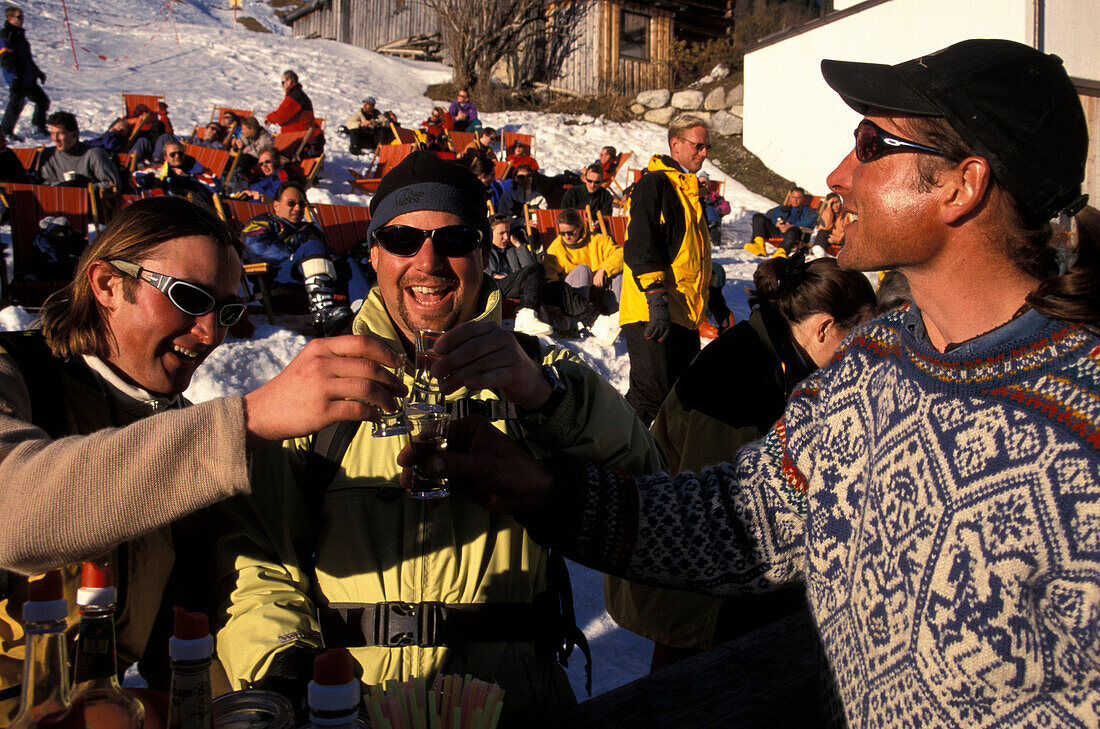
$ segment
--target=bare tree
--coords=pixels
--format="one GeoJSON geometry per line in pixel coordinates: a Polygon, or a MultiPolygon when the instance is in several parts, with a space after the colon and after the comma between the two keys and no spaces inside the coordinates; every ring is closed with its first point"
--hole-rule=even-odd
{"type": "Polygon", "coordinates": [[[475,87],[479,82],[488,81],[495,66],[503,60],[510,59],[513,67],[512,85],[520,87],[534,80],[533,74],[553,70],[546,65],[548,61],[560,65],[562,41],[569,42],[575,35],[578,25],[574,22],[593,0],[574,0],[564,3],[555,3],[554,11],[548,13],[549,2],[545,0],[422,0],[439,15],[444,44],[452,60],[456,84],[463,87],[475,87]],[[532,61],[531,52],[539,54],[540,62],[532,61]],[[561,11],[561,6],[571,6],[567,11],[561,11]]]}

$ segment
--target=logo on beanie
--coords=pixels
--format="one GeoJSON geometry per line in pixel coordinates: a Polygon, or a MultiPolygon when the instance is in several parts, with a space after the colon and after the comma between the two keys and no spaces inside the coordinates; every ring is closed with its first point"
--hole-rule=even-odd
{"type": "Polygon", "coordinates": [[[407,190],[403,190],[397,193],[396,202],[398,206],[402,207],[420,202],[425,193],[423,191],[407,190]]]}

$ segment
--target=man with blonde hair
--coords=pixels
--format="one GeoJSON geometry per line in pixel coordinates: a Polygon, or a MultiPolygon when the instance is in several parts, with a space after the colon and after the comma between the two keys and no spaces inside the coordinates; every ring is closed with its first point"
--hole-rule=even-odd
{"type": "Polygon", "coordinates": [[[626,397],[644,423],[650,424],[674,382],[699,350],[698,327],[704,318],[711,273],[711,247],[696,174],[701,169],[711,145],[707,123],[697,116],[683,115],[673,121],[668,132],[670,155],[655,155],[649,160],[648,170],[635,185],[630,201],[619,321],[626,340],[630,362],[629,389],[626,397]]]}

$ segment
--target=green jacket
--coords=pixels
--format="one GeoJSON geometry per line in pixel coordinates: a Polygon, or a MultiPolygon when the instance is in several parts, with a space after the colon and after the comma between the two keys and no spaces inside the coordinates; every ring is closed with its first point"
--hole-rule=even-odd
{"type": "MultiPolygon", "coordinates": [[[[667,455],[673,473],[698,471],[718,463],[732,462],[738,449],[763,437],[779,418],[794,387],[813,370],[791,345],[787,325],[777,315],[766,316],[759,309],[702,350],[665,399],[651,429],[667,455]]],[[[658,643],[679,648],[711,648],[723,609],[729,610],[728,599],[679,590],[651,587],[608,576],[604,583],[605,601],[609,614],[623,627],[658,643]]],[[[754,605],[737,606],[733,613],[743,618],[754,605]]],[[[759,598],[734,598],[746,602],[759,598]]]]}
{"type": "MultiPolygon", "coordinates": [[[[233,505],[233,518],[221,540],[222,576],[230,592],[225,607],[228,620],[217,636],[218,652],[235,688],[264,677],[275,663],[282,674],[281,652],[321,646],[316,604],[441,601],[447,603],[529,602],[547,587],[547,554],[512,517],[488,513],[459,496],[432,503],[413,500],[395,488],[399,470],[395,457],[407,441],[405,437],[372,438],[369,424],[363,424],[349,445],[337,475],[324,493],[317,518],[309,518],[310,508],[304,496],[311,439],[300,439],[265,448],[253,456],[253,496],[233,505]],[[315,552],[317,586],[310,590],[307,559],[315,552]]],[[[520,420],[523,442],[537,457],[558,449],[584,458],[617,464],[638,474],[666,467],[658,445],[616,391],[568,350],[543,348],[544,363],[556,362],[568,392],[550,417],[530,416],[520,420]]],[[[460,651],[442,647],[352,647],[366,684],[442,673],[470,673],[499,683],[509,693],[505,709],[512,714],[574,702],[566,677],[548,655],[537,654],[532,643],[465,643],[460,651]]],[[[353,332],[382,338],[400,352],[398,335],[376,288],[368,297],[353,324],[353,332]]],[[[479,319],[500,322],[500,293],[487,285],[487,299],[479,319]]],[[[494,399],[490,391],[470,394],[477,399],[494,399]]],[[[461,389],[450,400],[468,395],[461,389]]]]}

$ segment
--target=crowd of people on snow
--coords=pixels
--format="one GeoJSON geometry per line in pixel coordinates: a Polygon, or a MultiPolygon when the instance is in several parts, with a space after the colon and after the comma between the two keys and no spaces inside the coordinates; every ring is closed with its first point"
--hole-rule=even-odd
{"type": "MultiPolygon", "coordinates": [[[[262,688],[286,695],[301,719],[314,659],[327,647],[348,647],[363,685],[450,673],[478,675],[506,690],[503,725],[524,726],[576,704],[562,665],[588,642],[574,620],[565,556],[606,573],[605,604],[616,622],[654,641],[654,670],[796,611],[809,610],[819,634],[822,695],[811,700],[826,726],[981,725],[1096,726],[1100,565],[1094,519],[1100,508],[1100,296],[1100,214],[1081,192],[1089,137],[1080,99],[1059,58],[1008,40],[970,40],[898,65],[825,60],[823,78],[862,118],[817,210],[796,186],[780,206],[753,215],[748,249],[759,256],[744,321],[733,321],[712,256],[729,205],[701,171],[712,145],[706,120],[686,114],[668,124],[667,146],[617,201],[608,189],[620,155],[608,146],[568,191],[549,244],[525,238],[528,210],[550,205],[529,143],[509,147],[510,179],[495,176],[497,130],[483,126],[466,90],[422,125],[426,142],[383,175],[370,202],[369,236],[352,261],[333,256],[321,228],[306,219],[306,192],[255,121],[227,114],[201,129],[202,145],[256,154],[257,176],[240,190],[271,205],[237,236],[206,202],[232,185],[209,177],[172,133],[166,107],[114,123],[98,144],[80,142],[75,117],[49,107],[22,36],[23,12],[8,10],[0,58],[53,141],[37,174],[49,184],[124,185],[110,147],[145,123],[152,164],[133,174],[133,185],[187,186],[186,192],[140,199],[122,208],[77,258],[71,281],[45,304],[32,331],[0,333],[0,491],[9,517],[0,535],[0,727],[27,697],[22,606],[31,576],[59,568],[72,595],[84,559],[110,564],[126,589],[117,630],[119,665],[137,664],[153,689],[167,689],[163,607],[179,605],[211,615],[223,689],[262,688]],[[305,286],[318,334],[276,377],[250,392],[191,405],[182,396],[197,369],[247,312],[238,295],[244,262],[271,263],[273,282],[305,286]],[[625,397],[571,350],[502,325],[505,298],[588,329],[602,312],[616,311],[631,367],[625,397]],[[413,479],[410,438],[376,431],[373,425],[427,385],[452,417],[448,448],[417,467],[449,480],[452,496],[430,505],[403,494],[413,479]],[[618,206],[629,217],[623,246],[592,223],[618,206]],[[466,149],[440,154],[449,125],[478,134],[466,149]],[[420,331],[440,332],[425,370],[413,369],[420,331]],[[711,317],[722,332],[701,349],[700,328],[711,317]],[[876,293],[864,272],[888,271],[876,293]]],[[[396,137],[395,119],[368,97],[345,128],[353,154],[396,137]]],[[[266,122],[310,130],[314,111],[294,72],[285,72],[283,102],[266,122]]],[[[9,138],[23,100],[10,103],[2,125],[9,138]]]]}

